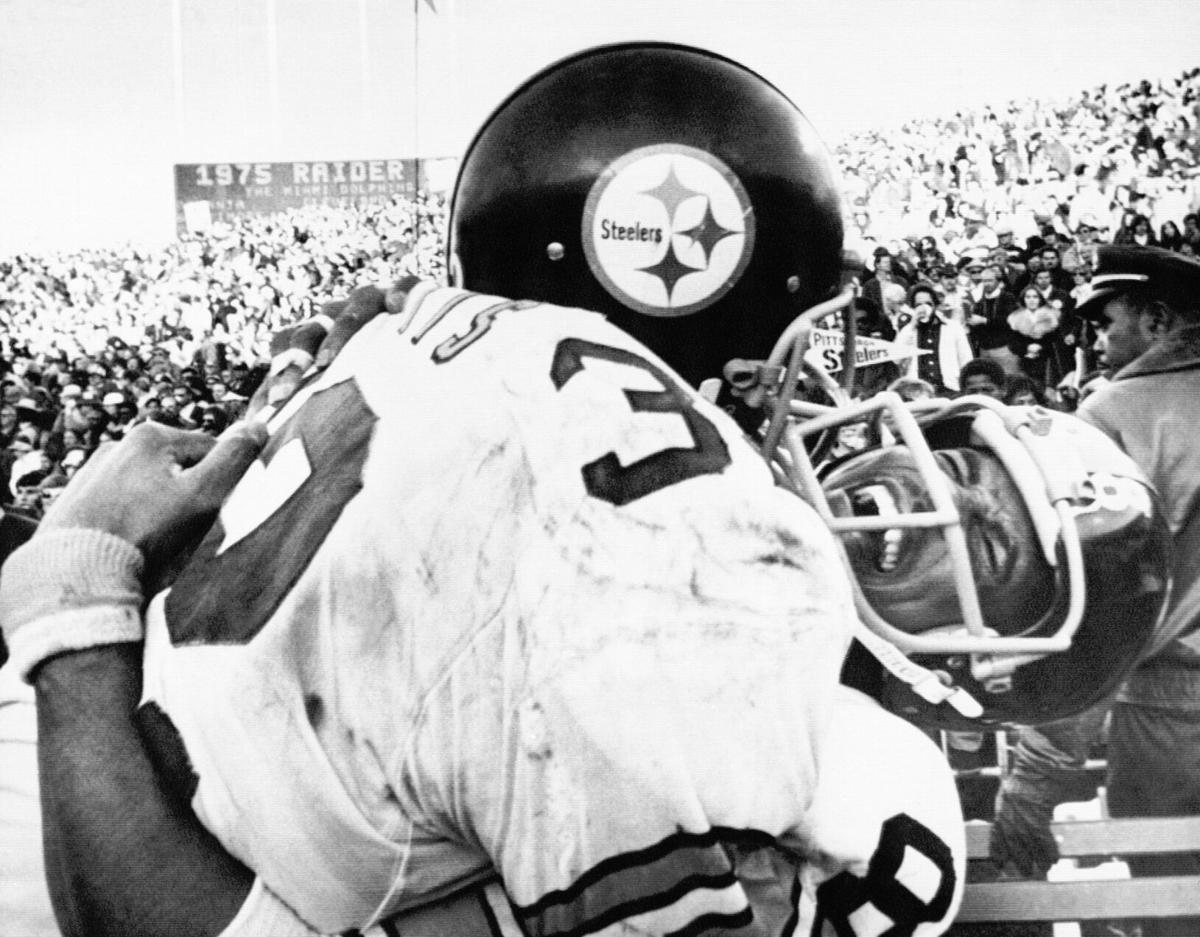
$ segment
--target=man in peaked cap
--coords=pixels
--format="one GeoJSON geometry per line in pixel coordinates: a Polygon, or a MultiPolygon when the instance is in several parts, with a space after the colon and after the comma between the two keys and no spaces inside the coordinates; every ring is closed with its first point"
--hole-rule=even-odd
{"type": "Polygon", "coordinates": [[[1089,293],[1081,298],[1077,310],[1079,314],[1096,322],[1103,332],[1112,332],[1109,327],[1125,320],[1122,309],[1110,308],[1109,303],[1122,298],[1136,321],[1146,328],[1141,332],[1143,341],[1126,346],[1121,337],[1117,338],[1118,347],[1105,349],[1110,369],[1119,369],[1148,349],[1152,339],[1189,326],[1200,325],[1200,262],[1169,250],[1121,245],[1104,245],[1097,248],[1095,265],[1089,293]],[[1114,361],[1114,351],[1120,360],[1128,351],[1133,356],[1117,365],[1114,361]],[[1157,312],[1154,316],[1141,320],[1138,313],[1157,312]]]}
{"type": "MultiPolygon", "coordinates": [[[[1077,306],[1078,314],[1096,323],[1099,335],[1096,345],[1110,372],[1111,382],[1085,399],[1077,414],[1112,436],[1145,471],[1163,497],[1175,547],[1173,593],[1157,643],[1124,684],[1111,706],[1112,719],[1108,745],[1107,801],[1113,817],[1200,815],[1200,650],[1200,445],[1192,428],[1195,401],[1200,398],[1200,262],[1158,248],[1100,246],[1090,287],[1077,306]]],[[[1079,771],[1104,718],[1106,707],[1065,722],[1021,731],[1010,774],[1002,786],[992,849],[1027,873],[1044,872],[1054,860],[1056,850],[1047,825],[1056,802],[1079,799],[1079,771]]],[[[1200,874],[1200,853],[1168,856],[1134,856],[1127,859],[1134,875],[1200,874]]],[[[1195,935],[1200,922],[1194,918],[1144,922],[1144,935],[1195,935]]]]}

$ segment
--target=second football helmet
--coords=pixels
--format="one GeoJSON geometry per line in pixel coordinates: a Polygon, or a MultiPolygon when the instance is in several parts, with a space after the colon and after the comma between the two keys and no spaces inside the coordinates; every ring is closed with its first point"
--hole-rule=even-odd
{"type": "Polygon", "coordinates": [[[860,616],[874,635],[979,703],[979,713],[913,692],[921,683],[903,672],[908,660],[881,671],[875,693],[892,709],[915,720],[946,728],[977,728],[982,724],[1035,724],[1074,714],[1105,698],[1154,642],[1170,588],[1171,540],[1157,496],[1135,464],[1103,433],[1073,416],[1037,408],[1004,407],[989,398],[970,397],[905,406],[888,393],[863,403],[831,410],[799,425],[798,433],[811,435],[823,426],[883,416],[901,438],[829,466],[818,481],[802,446],[792,446],[804,492],[841,536],[858,595],[860,616]]]}
{"type": "Polygon", "coordinates": [[[710,52],[668,43],[642,42],[600,47],[571,56],[533,76],[502,102],[475,136],[462,163],[451,203],[449,265],[454,286],[598,311],[652,349],[694,385],[719,375],[730,358],[764,358],[776,337],[799,314],[836,290],[841,267],[842,229],[839,188],[831,156],[797,107],[776,88],[748,68],[710,52]]]}

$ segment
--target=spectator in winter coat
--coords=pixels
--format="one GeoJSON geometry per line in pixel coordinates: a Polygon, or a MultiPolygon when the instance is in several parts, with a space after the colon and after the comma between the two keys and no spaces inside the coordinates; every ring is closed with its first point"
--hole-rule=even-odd
{"type": "Polygon", "coordinates": [[[980,357],[996,360],[1007,373],[1017,370],[1017,360],[1009,348],[1012,336],[1008,318],[1017,305],[1016,298],[1007,288],[998,267],[988,266],[981,275],[982,292],[972,305],[968,319],[971,340],[980,357]]]}

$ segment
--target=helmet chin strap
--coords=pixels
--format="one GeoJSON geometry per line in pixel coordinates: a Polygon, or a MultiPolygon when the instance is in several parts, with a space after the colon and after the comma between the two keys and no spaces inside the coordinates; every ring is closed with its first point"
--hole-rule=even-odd
{"type": "Polygon", "coordinates": [[[892,676],[904,683],[918,696],[932,705],[947,704],[965,718],[976,719],[983,715],[984,710],[980,703],[965,690],[954,685],[948,674],[941,674],[924,667],[907,657],[894,645],[877,635],[860,622],[855,630],[855,637],[892,676]]]}

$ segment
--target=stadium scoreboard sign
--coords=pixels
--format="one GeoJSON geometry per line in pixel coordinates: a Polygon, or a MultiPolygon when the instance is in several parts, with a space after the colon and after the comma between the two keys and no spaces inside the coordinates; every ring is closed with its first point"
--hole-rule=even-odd
{"type": "Polygon", "coordinates": [[[414,197],[417,191],[421,166],[417,159],[374,159],[368,160],[176,164],[174,168],[177,224],[177,231],[204,230],[213,223],[315,205],[350,206],[384,203],[393,196],[414,197]]]}

